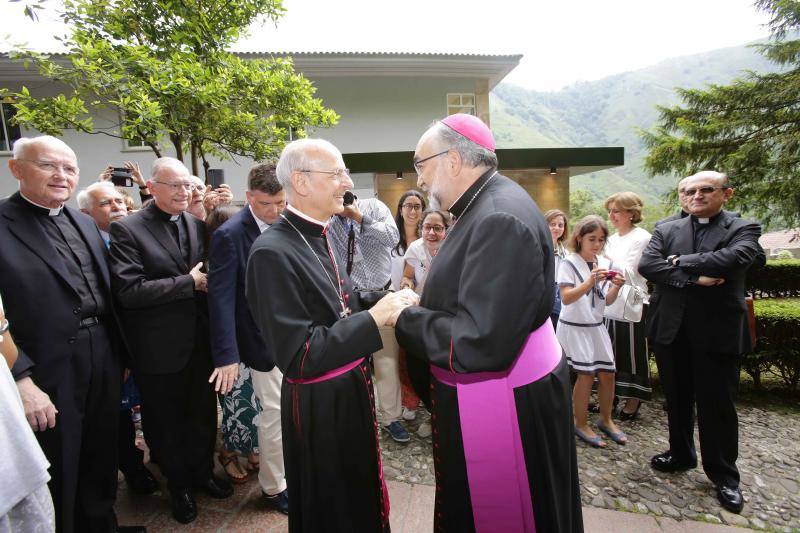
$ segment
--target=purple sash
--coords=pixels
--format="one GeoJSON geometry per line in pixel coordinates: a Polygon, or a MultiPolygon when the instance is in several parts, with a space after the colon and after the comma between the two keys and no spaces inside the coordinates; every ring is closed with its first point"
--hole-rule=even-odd
{"type": "Polygon", "coordinates": [[[431,365],[431,371],[438,381],[457,388],[458,405],[468,480],[476,532],[494,531],[531,533],[536,531],[529,484],[520,434],[513,389],[533,383],[553,371],[562,359],[562,350],[556,338],[550,319],[529,335],[519,355],[508,371],[459,374],[431,365]]]}

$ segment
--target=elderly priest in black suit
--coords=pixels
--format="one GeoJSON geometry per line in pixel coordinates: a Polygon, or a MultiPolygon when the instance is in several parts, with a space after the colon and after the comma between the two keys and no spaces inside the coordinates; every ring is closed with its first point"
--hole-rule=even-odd
{"type": "Polygon", "coordinates": [[[233,494],[230,482],[213,476],[213,455],[216,433],[216,399],[208,378],[212,371],[208,332],[207,277],[201,270],[205,257],[205,224],[185,212],[194,186],[189,172],[181,161],[164,156],[154,162],[148,186],[155,200],[138,212],[110,225],[110,248],[113,291],[121,308],[124,332],[131,352],[136,381],[141,393],[143,427],[148,443],[168,481],[174,518],[183,524],[193,521],[198,515],[193,489],[200,488],[212,497],[222,499],[233,494]]]}
{"type": "Polygon", "coordinates": [[[745,273],[759,255],[760,225],[721,210],[734,193],[725,174],[704,170],[683,181],[685,205],[689,215],[657,226],[639,264],[640,273],[656,285],[657,290],[651,298],[648,320],[648,337],[654,352],[667,402],[670,450],[651,458],[651,466],[658,471],[674,472],[695,468],[697,460],[693,437],[695,404],[704,472],[716,486],[719,501],[727,510],[738,513],[744,507],[736,463],[738,452],[738,421],[734,401],[738,386],[741,354],[752,349],[745,300],[745,273]]]}
{"type": "Polygon", "coordinates": [[[64,205],[80,180],[76,154],[63,141],[49,136],[17,139],[9,165],[12,174],[20,183],[19,191],[0,203],[0,290],[15,341],[23,352],[13,369],[26,415],[51,466],[49,485],[55,507],[57,531],[67,533],[130,531],[145,530],[139,527],[118,528],[113,508],[117,486],[117,430],[120,395],[122,346],[110,291],[105,245],[92,218],[64,205]]]}

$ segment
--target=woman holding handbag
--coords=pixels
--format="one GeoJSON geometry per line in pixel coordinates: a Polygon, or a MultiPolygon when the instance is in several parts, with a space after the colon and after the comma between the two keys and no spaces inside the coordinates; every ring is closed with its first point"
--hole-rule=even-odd
{"type": "MultiPolygon", "coordinates": [[[[636,418],[642,401],[649,401],[652,396],[645,325],[646,313],[642,311],[640,321],[615,320],[609,319],[607,322],[616,361],[616,370],[615,389],[618,396],[627,399],[619,413],[620,420],[632,420],[636,418]]],[[[628,282],[643,298],[645,305],[648,297],[646,280],[638,273],[638,264],[644,250],[649,242],[651,235],[648,231],[636,226],[642,219],[643,202],[639,196],[632,192],[621,192],[609,196],[604,203],[611,225],[618,231],[609,237],[605,252],[615,268],[623,271],[628,282]]]]}

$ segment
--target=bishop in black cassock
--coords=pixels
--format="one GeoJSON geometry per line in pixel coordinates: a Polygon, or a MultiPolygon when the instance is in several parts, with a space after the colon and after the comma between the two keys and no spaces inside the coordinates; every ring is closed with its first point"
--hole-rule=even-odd
{"type": "Polygon", "coordinates": [[[397,339],[413,356],[431,363],[431,397],[436,478],[435,530],[456,532],[481,531],[582,531],[582,524],[568,370],[548,317],[553,303],[553,253],[548,227],[534,202],[520,186],[497,172],[492,133],[479,119],[468,115],[452,115],[429,129],[417,145],[415,160],[419,185],[456,218],[430,269],[420,304],[401,312],[396,324],[397,339]]]}
{"type": "Polygon", "coordinates": [[[378,327],[414,300],[412,292],[391,293],[366,312],[342,265],[337,262],[326,238],[327,220],[342,209],[342,194],[353,186],[338,150],[327,141],[304,139],[286,145],[277,167],[278,178],[287,192],[288,207],[279,220],[253,243],[247,269],[247,300],[269,350],[283,374],[281,406],[284,458],[289,496],[289,531],[366,532],[389,530],[389,502],[382,471],[370,371],[366,357],[382,348],[378,327]]]}

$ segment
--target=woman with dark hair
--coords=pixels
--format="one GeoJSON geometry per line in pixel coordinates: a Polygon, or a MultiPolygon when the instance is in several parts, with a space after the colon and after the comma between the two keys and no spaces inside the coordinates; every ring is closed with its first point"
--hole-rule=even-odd
{"type": "MultiPolygon", "coordinates": [[[[391,250],[392,266],[391,273],[392,289],[397,291],[401,289],[400,285],[402,280],[404,267],[404,257],[409,245],[420,238],[420,225],[422,214],[426,208],[426,201],[424,197],[419,191],[411,189],[402,194],[398,202],[395,220],[399,233],[399,243],[391,250]]],[[[419,406],[420,398],[415,392],[408,371],[408,365],[405,352],[401,346],[399,356],[399,379],[401,386],[401,393],[403,408],[403,418],[408,421],[416,419],[416,410],[419,406]]],[[[422,437],[427,433],[423,428],[422,437]]]]}
{"type": "Polygon", "coordinates": [[[405,255],[405,264],[401,288],[409,288],[421,295],[430,265],[444,239],[449,226],[447,214],[439,210],[429,210],[424,213],[422,220],[422,237],[409,245],[405,255]]]}
{"type": "MultiPolygon", "coordinates": [[[[562,211],[558,209],[550,209],[543,215],[550,231],[553,243],[555,267],[554,271],[557,275],[561,261],[567,256],[567,252],[564,246],[564,242],[568,234],[568,222],[566,214],[562,211]]],[[[558,286],[556,282],[555,287],[555,299],[553,308],[551,312],[551,318],[554,328],[557,328],[558,319],[560,314],[562,305],[558,286]]]]}

